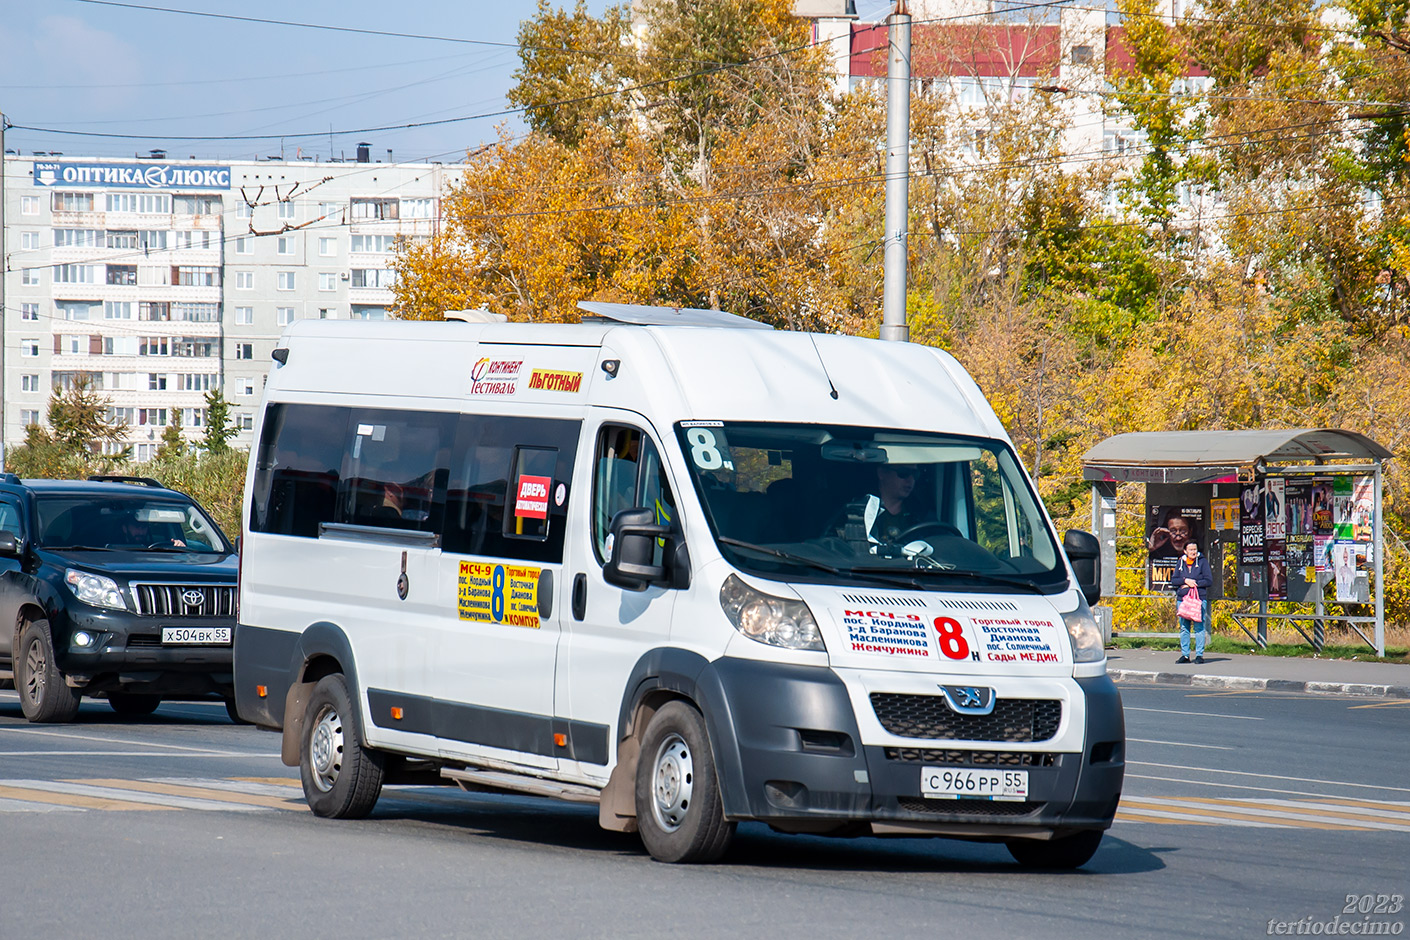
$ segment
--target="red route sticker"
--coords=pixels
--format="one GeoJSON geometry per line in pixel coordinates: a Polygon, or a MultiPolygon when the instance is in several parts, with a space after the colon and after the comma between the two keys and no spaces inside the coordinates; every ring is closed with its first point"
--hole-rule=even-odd
{"type": "Polygon", "coordinates": [[[548,515],[548,496],[552,481],[551,477],[527,475],[519,475],[514,516],[527,518],[546,519],[548,515]]]}

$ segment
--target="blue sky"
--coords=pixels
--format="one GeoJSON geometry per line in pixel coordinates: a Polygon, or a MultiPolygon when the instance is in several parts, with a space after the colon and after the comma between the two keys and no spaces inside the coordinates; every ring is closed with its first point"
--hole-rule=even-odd
{"type": "MultiPolygon", "coordinates": [[[[389,148],[397,161],[461,159],[466,150],[495,137],[497,123],[521,130],[517,117],[500,115],[519,60],[513,47],[378,36],[223,20],[63,0],[6,3],[0,16],[0,109],[14,125],[142,136],[137,140],[50,134],[12,128],[6,133],[6,149],[61,151],[68,155],[128,156],[160,147],[173,156],[244,158],[273,155],[351,156],[359,139],[372,143],[374,158],[384,159],[389,148]],[[429,127],[357,133],[355,129],[487,115],[429,127]],[[180,135],[253,135],[290,135],[257,140],[205,141],[179,139],[180,135]]],[[[508,44],[514,44],[520,20],[534,13],[534,0],[402,3],[378,0],[243,0],[239,4],[210,0],[130,0],[136,4],[508,44]]],[[[884,0],[861,0],[863,16],[890,8],[884,0]]],[[[607,0],[589,0],[589,10],[601,12],[607,0]]]]}

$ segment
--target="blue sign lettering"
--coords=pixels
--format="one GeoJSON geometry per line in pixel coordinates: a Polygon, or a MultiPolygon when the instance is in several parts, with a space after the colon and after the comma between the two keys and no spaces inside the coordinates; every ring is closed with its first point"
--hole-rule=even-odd
{"type": "Polygon", "coordinates": [[[50,162],[35,161],[33,179],[36,186],[96,186],[116,188],[195,190],[227,190],[231,188],[231,171],[229,167],[158,163],[137,164],[50,162]]]}

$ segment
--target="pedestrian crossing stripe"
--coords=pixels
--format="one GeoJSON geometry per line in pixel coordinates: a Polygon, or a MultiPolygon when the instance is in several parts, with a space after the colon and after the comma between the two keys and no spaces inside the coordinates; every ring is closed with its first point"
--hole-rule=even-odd
{"type": "MultiPolygon", "coordinates": [[[[0,813],[102,810],[106,811],[146,811],[181,810],[245,812],[280,811],[309,812],[299,779],[242,777],[232,778],[166,778],[134,779],[98,778],[57,780],[21,779],[0,779],[0,813]]],[[[392,786],[384,788],[380,803],[416,807],[453,809],[465,807],[458,790],[392,786]]]]}
{"type": "Polygon", "coordinates": [[[1168,797],[1123,797],[1115,819],[1120,822],[1184,825],[1227,825],[1258,828],[1304,828],[1329,830],[1410,832],[1410,803],[1373,801],[1332,797],[1257,800],[1244,798],[1168,797]]]}

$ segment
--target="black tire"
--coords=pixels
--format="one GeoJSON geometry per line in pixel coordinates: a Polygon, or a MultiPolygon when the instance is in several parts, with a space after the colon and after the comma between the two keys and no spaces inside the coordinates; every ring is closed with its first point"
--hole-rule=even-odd
{"type": "Polygon", "coordinates": [[[300,771],[306,801],[316,815],[327,818],[350,819],[366,817],[376,804],[383,783],[384,757],[364,746],[357,714],[342,674],[335,674],[322,678],[314,688],[307,705],[300,747],[300,771]]]}
{"type": "Polygon", "coordinates": [[[1024,868],[1058,870],[1071,870],[1083,866],[1094,856],[1105,833],[1099,830],[1086,830],[1067,836],[1046,841],[1019,839],[1008,841],[1005,845],[1015,860],[1024,868]]]}
{"type": "Polygon", "coordinates": [[[734,835],[736,824],[725,819],[705,722],[700,712],[687,703],[672,700],[653,715],[642,740],[636,773],[635,794],[638,828],[647,851],[660,862],[693,863],[716,861],[725,853],[734,835]]]}
{"type": "Polygon", "coordinates": [[[27,622],[21,633],[14,657],[15,684],[19,694],[23,714],[31,723],[60,723],[72,721],[79,709],[81,693],[67,685],[56,664],[49,624],[44,618],[27,622]]]}
{"type": "Polygon", "coordinates": [[[251,723],[240,716],[238,712],[236,702],[233,696],[223,699],[228,716],[232,722],[237,725],[246,725],[251,723]]]}
{"type": "Polygon", "coordinates": [[[107,696],[108,703],[115,713],[123,717],[144,717],[150,715],[158,708],[162,701],[161,696],[118,692],[110,692],[107,696]]]}

